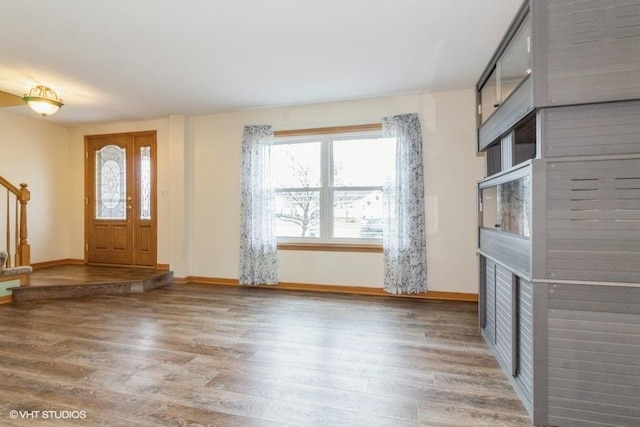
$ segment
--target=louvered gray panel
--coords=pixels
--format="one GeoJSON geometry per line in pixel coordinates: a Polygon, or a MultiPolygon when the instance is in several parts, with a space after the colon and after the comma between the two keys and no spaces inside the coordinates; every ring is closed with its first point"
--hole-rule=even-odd
{"type": "Polygon", "coordinates": [[[510,374],[512,369],[513,328],[512,313],[512,272],[497,264],[496,269],[496,335],[495,346],[501,367],[510,374]]]}
{"type": "Polygon", "coordinates": [[[533,394],[533,291],[531,282],[521,279],[519,280],[518,297],[518,374],[515,379],[526,401],[524,402],[528,407],[532,406],[533,402],[532,398],[533,394]]]}
{"type": "Polygon", "coordinates": [[[545,123],[544,130],[545,155],[549,157],[566,156],[579,156],[640,153],[640,102],[635,101],[604,104],[543,109],[545,123]]]}
{"type": "Polygon", "coordinates": [[[572,162],[556,162],[547,164],[547,261],[547,277],[552,279],[640,283],[640,159],[621,159],[572,162]]]}
{"type": "Polygon", "coordinates": [[[511,128],[524,117],[533,109],[532,88],[532,80],[528,78],[522,82],[522,83],[487,120],[479,130],[478,141],[478,151],[483,151],[486,147],[511,128]]]}
{"type": "Polygon", "coordinates": [[[632,99],[640,98],[640,48],[640,3],[636,0],[556,0],[546,2],[548,9],[547,71],[548,85],[548,103],[540,106],[577,104],[632,99]]]}
{"type": "Polygon", "coordinates": [[[484,228],[480,228],[480,251],[485,255],[503,264],[511,269],[518,275],[526,278],[530,278],[531,249],[531,241],[526,238],[512,234],[500,232],[484,228]]]}
{"type": "Polygon", "coordinates": [[[495,272],[496,264],[488,259],[486,261],[486,315],[484,331],[487,339],[491,344],[495,344],[495,305],[496,292],[495,283],[495,272]]]}
{"type": "Polygon", "coordinates": [[[635,426],[640,425],[640,288],[634,287],[567,285],[550,285],[548,318],[549,423],[553,425],[606,425],[635,426]]]}

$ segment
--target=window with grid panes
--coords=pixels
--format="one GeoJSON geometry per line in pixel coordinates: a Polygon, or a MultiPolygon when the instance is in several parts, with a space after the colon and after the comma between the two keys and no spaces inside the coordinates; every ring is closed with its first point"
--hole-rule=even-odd
{"type": "Polygon", "coordinates": [[[276,233],[280,242],[355,243],[375,243],[382,239],[383,189],[393,176],[395,169],[395,139],[382,138],[381,131],[334,133],[288,137],[277,137],[271,151],[271,175],[276,187],[276,233]]]}

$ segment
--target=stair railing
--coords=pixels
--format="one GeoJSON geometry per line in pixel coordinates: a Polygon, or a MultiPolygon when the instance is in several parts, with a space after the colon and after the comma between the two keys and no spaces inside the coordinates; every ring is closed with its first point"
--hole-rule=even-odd
{"type": "Polygon", "coordinates": [[[0,224],[0,231],[4,226],[5,244],[5,249],[8,254],[6,268],[12,267],[25,266],[30,265],[30,246],[27,239],[28,235],[27,228],[27,204],[30,199],[30,192],[25,183],[21,183],[19,188],[10,183],[0,175],[0,186],[6,189],[5,209],[1,209],[3,201],[0,192],[0,218],[4,219],[0,224]]]}

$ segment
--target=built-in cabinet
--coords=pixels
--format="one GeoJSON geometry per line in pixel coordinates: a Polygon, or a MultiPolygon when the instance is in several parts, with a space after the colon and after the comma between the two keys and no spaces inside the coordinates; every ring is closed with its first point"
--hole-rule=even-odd
{"type": "Polygon", "coordinates": [[[477,149],[486,156],[486,177],[478,183],[479,322],[481,333],[536,425],[571,426],[640,426],[640,0],[526,0],[477,83],[477,149]]]}
{"type": "Polygon", "coordinates": [[[481,299],[483,306],[480,323],[485,339],[491,346],[498,361],[505,371],[512,379],[519,395],[528,409],[531,410],[533,401],[533,344],[532,285],[530,281],[516,275],[508,268],[487,257],[481,257],[481,299]]]}

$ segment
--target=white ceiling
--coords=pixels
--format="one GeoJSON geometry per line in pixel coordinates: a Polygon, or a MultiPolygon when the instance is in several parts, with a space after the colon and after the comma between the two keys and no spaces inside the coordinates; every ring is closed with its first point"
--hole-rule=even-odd
{"type": "MultiPolygon", "coordinates": [[[[440,91],[473,87],[522,0],[124,0],[0,0],[0,89],[21,96],[36,84],[44,84],[54,89],[66,104],[59,113],[43,119],[65,125],[95,122],[153,119],[175,114],[192,115],[282,105],[293,105],[362,98],[423,91],[440,91]]],[[[3,109],[10,113],[34,115],[25,105],[3,109]]]]}

